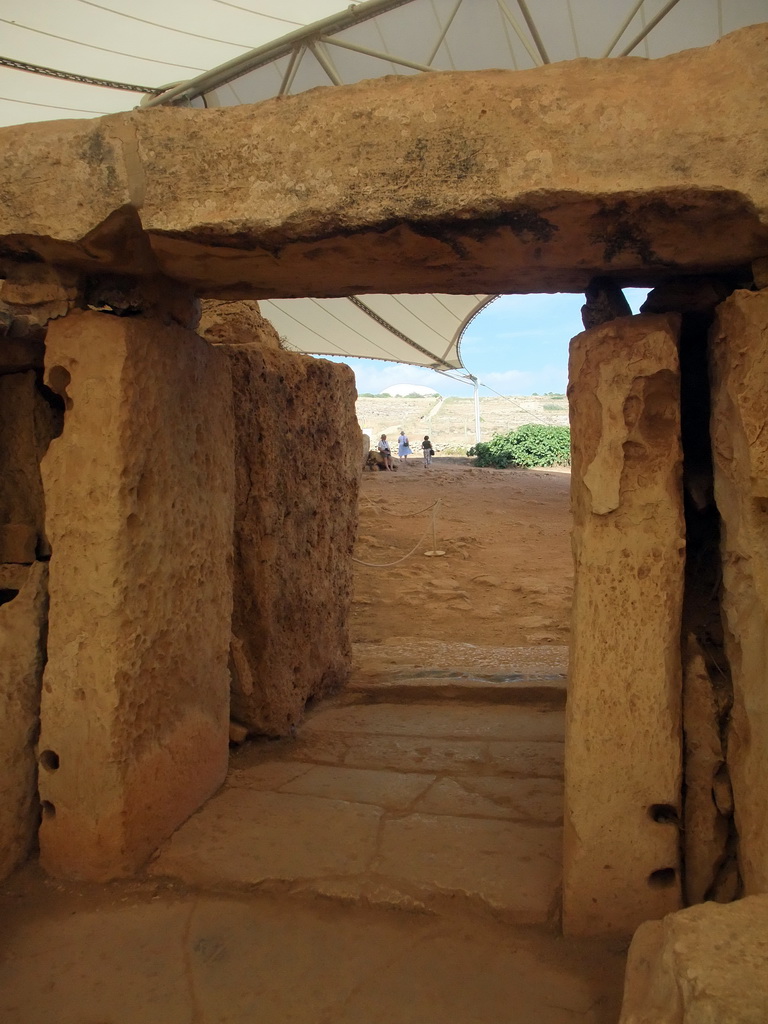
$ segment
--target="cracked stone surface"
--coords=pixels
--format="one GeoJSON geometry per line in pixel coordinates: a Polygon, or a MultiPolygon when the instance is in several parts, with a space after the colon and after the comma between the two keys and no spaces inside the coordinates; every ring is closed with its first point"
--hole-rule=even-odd
{"type": "Polygon", "coordinates": [[[512,927],[474,916],[457,919],[336,905],[328,901],[305,904],[264,896],[179,898],[169,893],[133,893],[108,906],[86,907],[73,912],[63,896],[52,892],[32,919],[13,914],[13,950],[0,966],[0,1019],[7,1024],[83,1024],[87,1021],[117,1024],[252,1024],[257,1021],[314,1024],[474,1024],[503,1020],[509,1024],[613,1024],[618,1013],[623,957],[618,951],[512,927]]]}
{"type": "Polygon", "coordinates": [[[176,878],[192,886],[223,884],[241,889],[313,892],[346,901],[421,909],[442,906],[447,899],[476,906],[519,924],[550,924],[557,916],[561,858],[563,713],[531,707],[476,704],[370,704],[349,706],[336,701],[309,715],[298,739],[256,742],[235,756],[226,787],[167,841],[149,870],[155,876],[176,878]]]}
{"type": "Polygon", "coordinates": [[[766,26],[754,24],[713,44],[650,61],[641,58],[568,61],[521,71],[486,71],[396,76],[215,110],[161,107],[98,118],[15,126],[2,129],[0,235],[6,251],[78,268],[143,273],[153,266],[201,294],[223,298],[325,296],[369,292],[439,292],[582,291],[597,267],[644,281],[690,270],[742,265],[765,256],[768,190],[764,172],[764,110],[768,100],[766,26]]]}

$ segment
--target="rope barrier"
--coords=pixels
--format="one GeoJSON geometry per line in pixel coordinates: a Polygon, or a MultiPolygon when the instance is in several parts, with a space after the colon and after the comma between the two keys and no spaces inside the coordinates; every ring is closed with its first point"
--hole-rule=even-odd
{"type": "Polygon", "coordinates": [[[372,563],[352,556],[352,560],[357,563],[369,567],[380,568],[391,567],[400,564],[415,553],[431,530],[433,537],[433,554],[436,548],[436,515],[442,499],[438,499],[430,506],[415,513],[393,513],[377,508],[374,502],[370,502],[376,511],[402,518],[413,517],[432,510],[431,521],[413,548],[406,554],[394,561],[386,563],[372,563]]]}
{"type": "Polygon", "coordinates": [[[390,511],[379,506],[367,495],[360,495],[364,497],[377,513],[382,513],[393,517],[404,518],[415,517],[433,509],[440,503],[441,499],[438,499],[430,505],[422,509],[415,512],[399,513],[390,511]]]}

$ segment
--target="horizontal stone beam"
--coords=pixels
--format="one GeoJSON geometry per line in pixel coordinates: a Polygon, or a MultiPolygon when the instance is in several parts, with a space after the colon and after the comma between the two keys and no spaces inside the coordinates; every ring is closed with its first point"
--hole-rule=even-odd
{"type": "Polygon", "coordinates": [[[768,24],[733,32],[712,46],[652,61],[636,58],[572,61],[524,71],[487,71],[392,77],[269,100],[258,105],[209,110],[157,108],[95,119],[16,126],[0,132],[0,260],[41,259],[90,271],[160,272],[189,284],[201,294],[228,297],[330,296],[370,291],[482,292],[581,289],[595,271],[612,273],[624,283],[651,283],[675,270],[695,272],[741,266],[768,253],[768,180],[765,169],[764,111],[768,108],[768,24]]]}

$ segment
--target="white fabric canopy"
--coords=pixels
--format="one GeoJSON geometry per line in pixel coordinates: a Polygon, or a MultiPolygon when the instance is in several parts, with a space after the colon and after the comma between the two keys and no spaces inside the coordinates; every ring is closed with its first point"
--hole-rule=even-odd
{"type": "MultiPolygon", "coordinates": [[[[468,70],[489,67],[520,69],[571,58],[633,55],[656,58],[685,48],[708,45],[730,30],[768,19],[768,0],[370,0],[351,4],[346,0],[0,0],[0,125],[111,113],[158,100],[203,106],[231,105],[389,74],[416,74],[433,70],[468,70]]],[[[403,296],[263,302],[264,312],[292,347],[305,352],[385,359],[444,369],[460,368],[460,332],[489,296],[403,296]]]]}
{"type": "Polygon", "coordinates": [[[426,294],[422,295],[366,295],[360,298],[302,299],[264,301],[260,303],[263,314],[270,320],[292,349],[319,355],[355,355],[446,370],[462,368],[458,345],[465,326],[479,308],[483,307],[493,297],[480,295],[463,296],[426,294]]]}

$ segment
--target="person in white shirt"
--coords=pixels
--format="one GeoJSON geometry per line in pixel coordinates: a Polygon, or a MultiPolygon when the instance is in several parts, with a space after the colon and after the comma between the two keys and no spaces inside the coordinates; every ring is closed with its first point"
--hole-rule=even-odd
{"type": "Polygon", "coordinates": [[[392,469],[391,451],[387,439],[386,434],[382,434],[377,446],[383,458],[385,469],[391,471],[392,469]]]}

